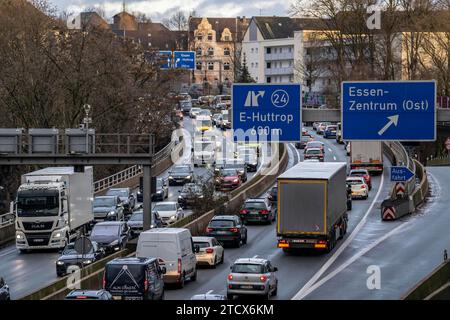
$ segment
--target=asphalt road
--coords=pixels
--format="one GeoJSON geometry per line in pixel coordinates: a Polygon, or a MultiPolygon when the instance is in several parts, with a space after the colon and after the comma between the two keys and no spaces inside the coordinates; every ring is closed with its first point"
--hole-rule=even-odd
{"type": "Polygon", "coordinates": [[[308,299],[400,299],[421,280],[427,276],[433,269],[443,262],[443,253],[445,249],[450,249],[450,234],[449,230],[450,222],[450,200],[447,196],[450,192],[450,170],[446,167],[432,167],[427,168],[431,185],[431,196],[428,200],[416,213],[394,222],[382,222],[379,217],[379,210],[372,212],[366,225],[344,255],[337,261],[334,270],[324,277],[314,290],[304,298],[308,299]],[[367,285],[368,278],[373,274],[374,266],[380,271],[379,289],[374,286],[376,282],[369,280],[370,290],[367,285]]]}
{"type": "MultiPolygon", "coordinates": [[[[225,248],[225,263],[214,269],[200,269],[197,281],[188,283],[184,289],[166,290],[166,299],[187,299],[196,294],[206,293],[211,290],[215,293],[226,294],[226,278],[229,272],[229,267],[236,259],[256,256],[270,259],[273,265],[278,267],[277,277],[279,281],[278,294],[274,299],[291,299],[326,263],[344,242],[340,241],[331,254],[325,254],[314,252],[307,252],[296,255],[288,255],[276,247],[276,235],[275,224],[270,225],[248,225],[248,243],[240,248],[225,248]]],[[[353,201],[353,210],[349,212],[349,234],[353,231],[371,206],[374,196],[380,187],[381,178],[376,176],[373,180],[373,188],[367,201],[353,201]]],[[[339,145],[333,140],[327,140],[317,137],[317,139],[324,141],[326,146],[326,161],[347,162],[347,158],[343,145],[339,145]]],[[[293,145],[289,145],[289,167],[303,160],[303,151],[294,149],[293,145]]]]}
{"type": "MultiPolygon", "coordinates": [[[[11,298],[16,299],[20,298],[37,290],[57,280],[55,268],[55,262],[59,256],[59,253],[54,251],[37,251],[24,254],[19,253],[15,247],[15,243],[5,247],[0,250],[0,277],[4,277],[11,290],[11,298]]],[[[181,186],[171,186],[169,189],[169,198],[165,201],[177,201],[181,186]]],[[[183,122],[183,127],[192,134],[193,130],[192,120],[186,116],[183,122]]],[[[207,174],[208,169],[204,167],[197,167],[194,171],[195,176],[202,176],[207,174]]],[[[191,160],[188,154],[186,159],[179,159],[178,165],[191,160]]],[[[168,177],[169,168],[158,177],[168,177]]],[[[192,214],[192,211],[186,209],[185,216],[192,214]]],[[[253,177],[254,173],[248,173],[249,180],[253,177]]],[[[219,130],[215,129],[220,134],[224,134],[219,130]]],[[[226,131],[224,135],[230,135],[226,131]]]]}

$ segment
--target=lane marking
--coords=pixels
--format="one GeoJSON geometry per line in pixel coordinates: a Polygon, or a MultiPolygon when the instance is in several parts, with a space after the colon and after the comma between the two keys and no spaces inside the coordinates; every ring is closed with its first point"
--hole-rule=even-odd
{"type": "Polygon", "coordinates": [[[256,259],[258,256],[259,255],[255,255],[252,259],[256,259]]]}
{"type": "Polygon", "coordinates": [[[333,152],[331,148],[328,148],[329,152],[333,152]]]}
{"type": "Polygon", "coordinates": [[[330,267],[339,257],[343,252],[350,244],[362,228],[366,223],[367,219],[379,197],[383,189],[384,181],[384,175],[383,173],[381,180],[379,188],[375,197],[370,206],[366,212],[364,216],[349,236],[333,255],[314,275],[294,296],[291,300],[300,300],[304,298],[308,293],[310,289],[318,280],[330,267]]]}
{"type": "Polygon", "coordinates": [[[337,160],[336,156],[333,156],[334,161],[338,161],[337,160]]]}
{"type": "Polygon", "coordinates": [[[370,251],[381,243],[400,231],[410,223],[405,223],[398,226],[385,235],[362,250],[350,258],[341,265],[335,270],[317,282],[312,286],[303,294],[302,299],[317,289],[330,280],[364,255],[370,251]]]}
{"type": "Polygon", "coordinates": [[[206,292],[206,295],[210,294],[214,292],[214,290],[210,290],[206,292]]]}
{"type": "Polygon", "coordinates": [[[18,249],[14,248],[10,250],[2,253],[1,252],[0,257],[2,257],[6,256],[15,252],[17,252],[17,250],[18,249]]]}

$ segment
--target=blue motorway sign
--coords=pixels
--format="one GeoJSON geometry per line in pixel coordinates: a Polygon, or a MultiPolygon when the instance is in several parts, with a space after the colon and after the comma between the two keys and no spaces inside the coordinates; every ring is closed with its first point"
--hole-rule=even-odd
{"type": "Polygon", "coordinates": [[[436,141],[436,81],[362,81],[360,82],[342,82],[342,136],[344,140],[368,140],[387,141],[391,140],[408,141],[436,141]]]}
{"type": "Polygon", "coordinates": [[[195,52],[191,51],[175,51],[174,54],[173,60],[174,62],[174,66],[172,66],[176,69],[183,69],[194,70],[195,68],[195,52]]]}
{"type": "Polygon", "coordinates": [[[293,142],[300,141],[301,137],[301,84],[285,84],[281,85],[271,84],[234,84],[232,87],[232,125],[234,132],[234,137],[235,141],[245,141],[239,131],[249,132],[253,139],[260,141],[270,141],[293,142]]]}
{"type": "Polygon", "coordinates": [[[159,51],[158,56],[160,64],[160,69],[170,69],[172,66],[172,51],[159,51]]]}
{"type": "Polygon", "coordinates": [[[405,167],[401,167],[395,166],[393,167],[391,167],[391,181],[396,182],[405,182],[409,180],[416,175],[412,172],[409,168],[405,167]]]}

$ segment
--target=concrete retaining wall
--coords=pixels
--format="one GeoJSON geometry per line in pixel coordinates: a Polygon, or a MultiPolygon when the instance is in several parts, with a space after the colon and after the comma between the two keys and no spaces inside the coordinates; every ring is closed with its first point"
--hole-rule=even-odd
{"type": "Polygon", "coordinates": [[[450,298],[450,287],[447,286],[450,280],[450,261],[446,261],[438,267],[428,276],[420,282],[406,294],[403,298],[405,300],[423,300],[427,299],[434,300],[444,299],[445,297],[450,298]]]}

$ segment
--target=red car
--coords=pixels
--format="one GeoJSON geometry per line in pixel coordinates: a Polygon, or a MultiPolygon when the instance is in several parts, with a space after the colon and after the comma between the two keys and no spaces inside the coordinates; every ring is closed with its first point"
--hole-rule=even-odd
{"type": "Polygon", "coordinates": [[[352,177],[363,177],[366,184],[368,185],[370,191],[372,189],[371,178],[370,174],[369,173],[366,169],[353,169],[355,170],[351,170],[349,176],[352,177]]]}
{"type": "Polygon", "coordinates": [[[241,177],[238,170],[230,168],[224,168],[226,169],[221,169],[215,181],[215,186],[216,190],[226,191],[230,191],[235,189],[242,185],[241,177]]]}

